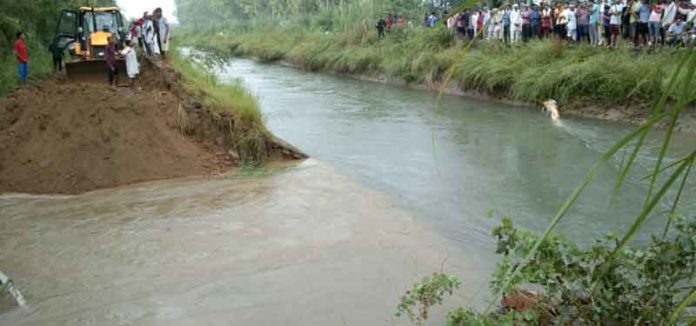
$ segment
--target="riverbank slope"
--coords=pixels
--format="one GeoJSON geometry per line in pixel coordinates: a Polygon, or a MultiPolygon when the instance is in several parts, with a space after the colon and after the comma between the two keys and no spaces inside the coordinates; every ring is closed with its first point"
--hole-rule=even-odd
{"type": "MultiPolygon", "coordinates": [[[[621,122],[640,123],[648,116],[652,102],[665,91],[667,82],[680,59],[689,52],[685,49],[666,49],[639,51],[622,48],[614,50],[584,46],[571,46],[555,40],[535,41],[511,47],[494,42],[476,42],[468,49],[464,43],[456,42],[445,28],[411,28],[395,29],[384,40],[378,40],[371,27],[364,24],[344,32],[311,32],[293,25],[283,28],[267,26],[262,24],[244,28],[234,25],[214,31],[200,28],[194,31],[183,30],[181,38],[189,45],[235,55],[253,57],[263,62],[285,61],[300,69],[341,74],[376,81],[418,87],[448,93],[510,102],[517,106],[527,105],[538,106],[545,100],[554,99],[558,102],[563,114],[577,115],[621,122]]],[[[684,131],[696,131],[696,110],[690,108],[678,129],[684,131]]],[[[696,90],[686,95],[695,98],[696,90]]],[[[670,94],[674,100],[682,94],[670,94]]]]}

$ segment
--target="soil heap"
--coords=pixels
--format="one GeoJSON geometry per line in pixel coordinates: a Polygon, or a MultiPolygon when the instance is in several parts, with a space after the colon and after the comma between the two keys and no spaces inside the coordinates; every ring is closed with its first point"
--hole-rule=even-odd
{"type": "MultiPolygon", "coordinates": [[[[102,83],[72,83],[59,79],[50,79],[35,85],[26,86],[0,100],[0,192],[45,193],[60,193],[75,194],[97,189],[145,181],[186,176],[218,173],[239,164],[239,157],[231,148],[228,138],[230,133],[216,126],[213,119],[200,105],[193,107],[179,95],[160,85],[139,91],[121,87],[113,89],[102,83]],[[193,136],[184,136],[177,125],[177,114],[183,105],[193,115],[193,136]]],[[[274,157],[298,158],[302,155],[287,149],[278,149],[285,153],[274,157]]],[[[153,81],[152,70],[144,80],[153,81]]],[[[228,125],[223,121],[217,125],[228,125]]]]}

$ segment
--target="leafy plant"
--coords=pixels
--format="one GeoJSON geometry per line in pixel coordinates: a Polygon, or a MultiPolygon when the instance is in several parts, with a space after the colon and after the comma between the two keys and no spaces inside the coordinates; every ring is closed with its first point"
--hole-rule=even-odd
{"type": "Polygon", "coordinates": [[[420,282],[415,284],[412,289],[408,291],[403,295],[397,308],[396,316],[401,316],[406,314],[412,322],[419,326],[423,325],[428,318],[430,308],[437,304],[441,304],[445,294],[450,294],[462,284],[456,277],[447,275],[443,273],[435,273],[430,277],[426,277],[420,282]]]}

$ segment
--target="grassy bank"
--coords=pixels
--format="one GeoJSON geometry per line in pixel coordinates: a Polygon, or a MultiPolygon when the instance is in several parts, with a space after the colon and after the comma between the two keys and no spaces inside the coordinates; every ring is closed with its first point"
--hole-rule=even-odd
{"type": "Polygon", "coordinates": [[[684,51],[668,49],[650,52],[640,52],[627,49],[598,49],[583,45],[574,47],[555,41],[535,41],[522,45],[509,47],[495,42],[477,42],[467,50],[464,44],[455,41],[444,27],[427,29],[419,27],[406,28],[393,31],[383,40],[379,40],[370,22],[363,22],[352,29],[342,32],[315,32],[295,24],[284,25],[256,23],[248,27],[231,26],[185,32],[182,37],[188,44],[232,53],[242,56],[252,56],[265,61],[286,60],[305,70],[381,76],[417,83],[436,84],[443,80],[448,70],[453,69],[451,82],[456,84],[464,91],[474,91],[504,99],[538,103],[550,98],[556,99],[564,108],[629,105],[637,110],[647,106],[664,90],[665,80],[684,51]]]}
{"type": "MultiPolygon", "coordinates": [[[[39,41],[28,40],[27,45],[27,50],[30,57],[29,66],[29,80],[32,81],[44,79],[51,74],[53,69],[50,54],[39,41]]],[[[17,68],[17,60],[12,52],[8,55],[0,55],[0,96],[2,96],[18,87],[19,83],[17,68]]]]}
{"type": "MultiPolygon", "coordinates": [[[[227,83],[221,83],[209,70],[204,64],[191,59],[177,51],[171,51],[170,63],[181,74],[184,86],[188,92],[200,100],[202,105],[217,119],[221,121],[228,121],[229,137],[235,149],[239,154],[243,164],[257,164],[263,162],[267,157],[271,136],[264,125],[257,98],[250,93],[244,86],[237,82],[227,83]]],[[[186,113],[180,110],[178,121],[181,129],[186,131],[188,123],[186,113]]]]}

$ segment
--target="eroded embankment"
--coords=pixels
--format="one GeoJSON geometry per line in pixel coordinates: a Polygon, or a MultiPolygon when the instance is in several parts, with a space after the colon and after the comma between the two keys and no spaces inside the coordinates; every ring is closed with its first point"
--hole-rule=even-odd
{"type": "MultiPolygon", "coordinates": [[[[186,93],[179,75],[170,67],[162,68],[146,60],[142,65],[142,92],[124,88],[111,89],[106,84],[69,82],[58,77],[21,88],[0,100],[0,192],[49,193],[65,193],[72,194],[144,181],[202,174],[215,174],[240,164],[240,157],[235,147],[233,114],[213,114],[197,100],[195,95],[186,93]],[[177,118],[183,115],[187,117],[187,133],[182,133],[177,118]]],[[[268,160],[302,159],[303,154],[269,134],[262,139],[266,144],[256,156],[268,160]]]]}

